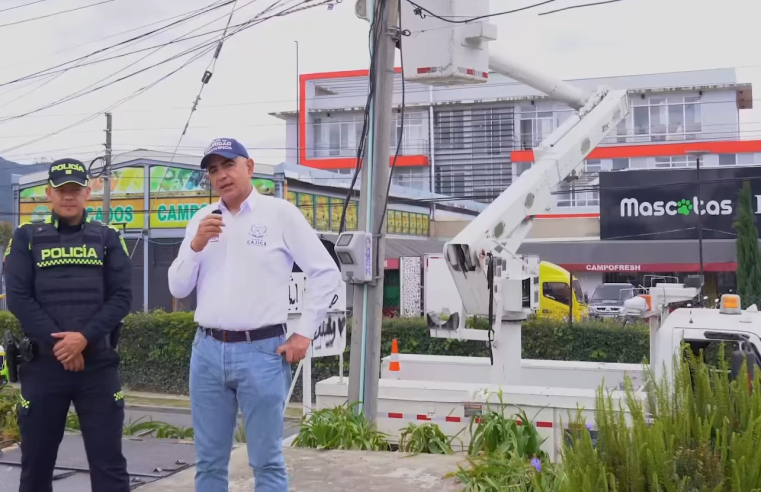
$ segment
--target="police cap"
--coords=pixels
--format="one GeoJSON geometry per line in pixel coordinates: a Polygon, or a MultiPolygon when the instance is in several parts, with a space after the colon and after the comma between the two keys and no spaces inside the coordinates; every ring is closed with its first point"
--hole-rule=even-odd
{"type": "Polygon", "coordinates": [[[73,183],[83,186],[87,186],[89,182],[89,177],[86,169],[83,163],[74,159],[61,159],[52,163],[49,170],[49,183],[52,187],[56,188],[68,183],[73,183]]]}

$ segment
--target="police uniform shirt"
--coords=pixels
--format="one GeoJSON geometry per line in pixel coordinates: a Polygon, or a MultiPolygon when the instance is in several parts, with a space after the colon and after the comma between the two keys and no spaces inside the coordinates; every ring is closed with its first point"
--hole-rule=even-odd
{"type": "MultiPolygon", "coordinates": [[[[30,243],[33,227],[41,225],[37,223],[25,223],[16,229],[4,255],[4,273],[6,285],[6,296],[8,309],[17,317],[25,334],[42,344],[52,345],[57,341],[49,335],[62,331],[35,298],[35,262],[30,243]]],[[[107,229],[105,241],[105,254],[103,260],[104,288],[104,304],[98,313],[84,326],[79,330],[90,343],[108,336],[131,310],[132,298],[132,280],[131,263],[125,243],[116,228],[100,224],[107,229]]],[[[79,232],[87,219],[86,211],[80,224],[68,225],[58,220],[54,213],[45,223],[52,223],[62,235],[79,232]]],[[[53,266],[65,266],[65,257],[80,254],[86,258],[89,252],[76,250],[60,252],[51,247],[44,261],[56,261],[62,264],[53,266]]]]}
{"type": "Polygon", "coordinates": [[[186,234],[178,255],[168,271],[169,287],[174,298],[184,298],[197,288],[197,307],[194,319],[200,326],[234,331],[247,330],[286,323],[288,314],[288,288],[294,260],[309,278],[300,322],[295,332],[309,338],[313,338],[341,282],[340,273],[334,261],[298,208],[286,200],[261,195],[254,189],[236,214],[231,214],[221,201],[203,208],[194,215],[187,227],[186,234]],[[201,220],[217,209],[221,210],[224,225],[222,234],[197,253],[189,247],[196,234],[201,220]]]}

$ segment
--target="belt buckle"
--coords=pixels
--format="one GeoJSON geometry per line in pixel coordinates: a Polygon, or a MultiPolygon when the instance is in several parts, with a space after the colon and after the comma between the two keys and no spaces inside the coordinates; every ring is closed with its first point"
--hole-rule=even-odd
{"type": "Polygon", "coordinates": [[[223,343],[227,343],[227,331],[223,330],[222,331],[222,339],[223,343]]]}

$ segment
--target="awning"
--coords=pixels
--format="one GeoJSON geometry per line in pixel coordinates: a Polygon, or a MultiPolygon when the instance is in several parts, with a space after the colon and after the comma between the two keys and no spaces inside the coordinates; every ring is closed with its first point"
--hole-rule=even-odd
{"type": "MultiPolygon", "coordinates": [[[[538,242],[524,243],[519,249],[519,253],[537,255],[542,260],[548,261],[562,266],[570,271],[635,272],[695,272],[699,270],[699,242],[694,240],[661,240],[659,241],[590,241],[568,242],[538,242]]],[[[705,271],[735,271],[737,267],[735,240],[704,240],[703,245],[703,262],[705,271]]]]}

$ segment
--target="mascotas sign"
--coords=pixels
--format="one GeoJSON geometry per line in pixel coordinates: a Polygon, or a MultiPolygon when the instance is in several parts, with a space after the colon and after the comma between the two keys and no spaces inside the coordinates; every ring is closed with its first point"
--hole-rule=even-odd
{"type": "Polygon", "coordinates": [[[730,168],[702,168],[699,193],[696,169],[604,172],[600,176],[600,239],[616,240],[698,239],[698,218],[702,219],[703,239],[733,239],[737,236],[732,224],[736,214],[738,194],[746,180],[750,182],[752,193],[752,205],[757,224],[761,227],[761,167],[734,167],[730,168]]]}

